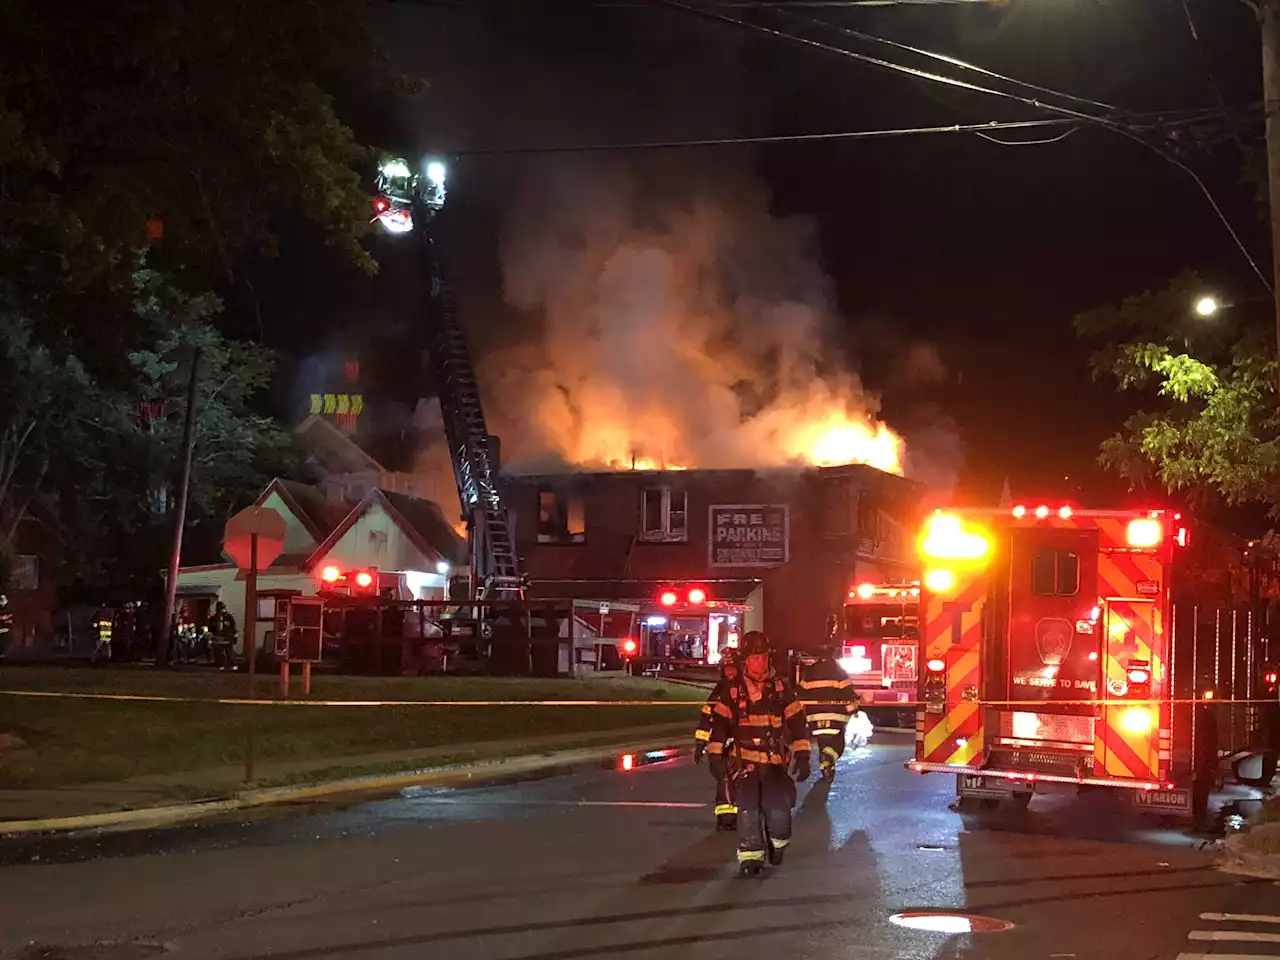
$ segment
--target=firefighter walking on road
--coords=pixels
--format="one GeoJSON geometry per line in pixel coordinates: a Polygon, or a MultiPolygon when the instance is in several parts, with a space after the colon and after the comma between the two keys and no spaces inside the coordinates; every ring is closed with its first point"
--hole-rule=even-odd
{"type": "MultiPolygon", "coordinates": [[[[736,649],[728,648],[722,653],[721,676],[702,708],[699,724],[695,734],[694,761],[698,764],[702,763],[711,737],[714,705],[726,696],[729,687],[740,675],[736,649]]],[[[715,777],[715,814],[717,831],[734,831],[737,827],[737,808],[733,799],[731,774],[727,771],[724,775],[715,777]]]]}
{"type": "Polygon", "coordinates": [[[825,645],[819,652],[818,659],[801,667],[799,681],[800,694],[806,705],[806,715],[815,749],[819,751],[820,772],[823,779],[834,780],[837,763],[845,749],[847,723],[858,711],[860,702],[851,679],[835,658],[833,649],[825,645]]]}
{"type": "Polygon", "coordinates": [[[729,685],[713,709],[711,736],[707,748],[712,774],[719,777],[732,773],[733,795],[738,807],[738,860],[742,876],[759,875],[766,857],[773,866],[781,863],[792,832],[792,811],[796,798],[795,785],[787,770],[794,759],[796,781],[808,780],[811,772],[810,747],[804,709],[792,684],[772,670],[769,642],[763,632],[751,631],[743,636],[741,646],[742,674],[729,685]]]}

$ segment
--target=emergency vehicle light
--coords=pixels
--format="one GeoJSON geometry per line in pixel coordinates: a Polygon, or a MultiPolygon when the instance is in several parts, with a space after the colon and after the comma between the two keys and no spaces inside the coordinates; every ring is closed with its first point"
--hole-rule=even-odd
{"type": "Polygon", "coordinates": [[[1065,505],[1059,509],[1059,517],[1065,520],[1070,518],[1073,514],[1071,507],[1065,505]]]}
{"type": "Polygon", "coordinates": [[[321,576],[322,580],[328,583],[334,583],[341,579],[342,576],[340,568],[331,565],[323,568],[321,576]]]}
{"type": "Polygon", "coordinates": [[[632,655],[636,653],[638,647],[636,641],[628,637],[621,645],[625,654],[632,655]]]}
{"type": "Polygon", "coordinates": [[[1025,506],[1021,505],[1013,507],[1012,514],[1015,518],[1021,519],[1025,516],[1027,511],[1025,506]]]}
{"type": "Polygon", "coordinates": [[[1128,680],[1130,684],[1140,685],[1149,682],[1150,678],[1150,673],[1147,669],[1141,668],[1133,668],[1128,671],[1128,680]]]}
{"type": "Polygon", "coordinates": [[[935,658],[927,661],[926,666],[930,672],[938,673],[945,670],[945,661],[939,658],[935,658]]]}
{"type": "Polygon", "coordinates": [[[929,519],[919,550],[927,556],[941,559],[976,560],[984,558],[990,550],[990,541],[985,535],[971,530],[966,530],[958,516],[938,513],[929,519]]]}
{"type": "Polygon", "coordinates": [[[1275,671],[1267,673],[1264,678],[1265,683],[1269,685],[1275,685],[1280,677],[1275,671]]]}
{"type": "Polygon", "coordinates": [[[1147,733],[1152,729],[1153,719],[1151,711],[1147,709],[1134,707],[1124,711],[1121,717],[1121,727],[1125,732],[1133,734],[1142,734],[1147,733]]]}
{"type": "Polygon", "coordinates": [[[1036,508],[1035,514],[1037,518],[1042,519],[1047,518],[1049,513],[1049,509],[1046,505],[1042,505],[1036,508]]]}
{"type": "Polygon", "coordinates": [[[873,584],[869,583],[858,584],[856,591],[857,596],[862,599],[869,599],[875,594],[875,588],[873,584]]]}
{"type": "Polygon", "coordinates": [[[928,589],[935,593],[944,593],[951,589],[954,584],[954,577],[950,570],[943,569],[934,569],[927,572],[924,579],[928,589]]]}
{"type": "Polygon", "coordinates": [[[690,604],[698,605],[704,603],[706,600],[706,592],[700,588],[694,588],[688,592],[688,600],[690,604]]]}
{"type": "Polygon", "coordinates": [[[377,197],[374,202],[374,206],[375,212],[380,214],[385,212],[390,206],[389,201],[382,197],[377,197]]]}
{"type": "Polygon", "coordinates": [[[1153,518],[1141,518],[1130,521],[1127,528],[1127,542],[1131,547],[1142,548],[1156,547],[1161,542],[1163,535],[1162,523],[1157,519],[1153,518]]]}
{"type": "Polygon", "coordinates": [[[356,581],[357,585],[363,588],[369,587],[373,582],[373,577],[368,571],[361,571],[356,576],[356,581]]]}
{"type": "Polygon", "coordinates": [[[677,600],[677,595],[672,591],[666,591],[661,595],[660,600],[661,604],[665,606],[673,606],[677,600]]]}

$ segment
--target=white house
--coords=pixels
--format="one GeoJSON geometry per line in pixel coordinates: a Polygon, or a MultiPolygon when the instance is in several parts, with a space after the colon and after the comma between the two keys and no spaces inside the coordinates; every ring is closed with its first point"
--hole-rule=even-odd
{"type": "MultiPolygon", "coordinates": [[[[348,576],[364,570],[375,576],[380,594],[389,591],[399,599],[444,599],[449,572],[468,563],[466,543],[455,533],[436,503],[373,487],[357,502],[329,497],[319,488],[276,478],[254,504],[274,509],[286,521],[284,552],[258,577],[258,609],[256,613],[256,635],[259,645],[272,626],[275,597],[283,595],[314,596],[324,584],[324,572],[331,567],[348,576]]],[[[245,576],[229,562],[180,568],[177,587],[179,598],[204,607],[220,599],[234,616],[243,635],[245,619],[245,576]]]]}

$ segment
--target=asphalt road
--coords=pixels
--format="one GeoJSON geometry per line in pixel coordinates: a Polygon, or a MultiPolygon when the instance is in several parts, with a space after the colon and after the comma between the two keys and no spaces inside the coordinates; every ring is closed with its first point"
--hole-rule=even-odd
{"type": "Polygon", "coordinates": [[[685,755],[622,769],[574,770],[526,782],[426,791],[350,806],[317,805],[236,821],[158,831],[71,839],[19,840],[0,844],[0,949],[4,956],[106,960],[163,956],[241,960],[449,958],[485,960],[575,960],[579,958],[877,958],[1118,958],[1280,955],[1280,920],[1240,920],[1237,915],[1280,914],[1280,886],[1216,872],[1203,837],[1137,818],[1105,797],[1036,797],[1029,811],[990,811],[965,816],[949,811],[953,780],[907,773],[908,738],[885,733],[843,762],[834,786],[802,787],[788,862],[759,880],[736,877],[733,838],[711,831],[711,778],[685,755]],[[890,920],[898,912],[931,909],[971,912],[1013,924],[1003,931],[975,933],[905,928],[890,920]]]}

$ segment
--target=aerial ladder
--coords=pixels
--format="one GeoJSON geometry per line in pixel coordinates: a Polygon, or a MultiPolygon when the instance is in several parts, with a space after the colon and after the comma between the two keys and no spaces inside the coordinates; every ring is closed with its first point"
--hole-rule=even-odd
{"type": "Polygon", "coordinates": [[[521,572],[510,515],[497,481],[495,439],[488,433],[475,371],[464,331],[458,319],[454,297],[443,277],[437,245],[429,227],[445,203],[445,166],[437,160],[426,163],[419,175],[401,158],[382,163],[377,177],[376,218],[390,234],[413,234],[421,272],[427,283],[426,309],[429,365],[436,381],[444,427],[470,547],[472,600],[524,600],[526,580],[521,572]]]}

